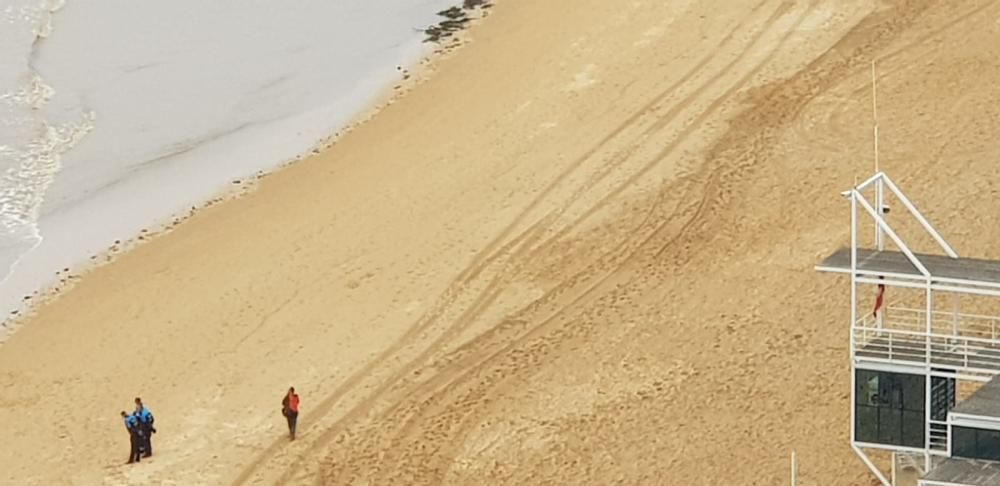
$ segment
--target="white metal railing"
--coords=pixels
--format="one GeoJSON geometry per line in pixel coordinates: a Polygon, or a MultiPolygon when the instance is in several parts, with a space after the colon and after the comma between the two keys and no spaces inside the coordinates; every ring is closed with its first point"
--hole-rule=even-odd
{"type": "Polygon", "coordinates": [[[879,358],[890,361],[903,361],[924,364],[928,361],[928,348],[930,353],[929,364],[933,367],[957,369],[959,368],[988,373],[1000,373],[1000,348],[994,340],[957,336],[945,336],[929,335],[924,332],[889,330],[874,331],[866,329],[854,331],[863,333],[863,337],[856,334],[858,342],[855,354],[863,358],[879,358]]]}
{"type": "Polygon", "coordinates": [[[1000,372],[1000,317],[937,311],[932,313],[931,333],[927,333],[926,311],[889,306],[879,320],[870,315],[860,318],[852,330],[855,355],[865,358],[889,361],[901,361],[954,369],[963,369],[994,374],[1000,372]]]}
{"type": "MultiPolygon", "coordinates": [[[[932,316],[932,333],[941,335],[952,334],[958,334],[972,337],[987,338],[1000,342],[998,334],[1000,330],[1000,317],[971,314],[964,314],[946,311],[933,311],[932,316]]],[[[926,311],[899,307],[890,307],[883,318],[883,325],[892,329],[922,331],[926,331],[926,311]]],[[[872,324],[876,324],[875,320],[871,318],[872,324]]]]}
{"type": "MultiPolygon", "coordinates": [[[[1000,317],[971,314],[964,314],[946,311],[933,311],[932,316],[931,334],[942,336],[964,336],[994,340],[1000,343],[1000,317]]],[[[882,315],[880,320],[868,314],[858,320],[855,326],[856,329],[903,331],[926,333],[927,326],[926,311],[921,309],[912,309],[894,306],[889,306],[881,311],[882,315]]]]}
{"type": "Polygon", "coordinates": [[[930,420],[928,443],[928,449],[941,453],[948,453],[948,425],[946,421],[930,420]]]}

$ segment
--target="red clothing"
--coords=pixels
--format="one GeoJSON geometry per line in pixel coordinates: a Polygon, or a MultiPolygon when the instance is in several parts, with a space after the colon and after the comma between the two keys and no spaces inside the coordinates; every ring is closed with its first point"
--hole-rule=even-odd
{"type": "Polygon", "coordinates": [[[885,287],[883,284],[878,284],[878,292],[875,304],[872,315],[873,317],[877,317],[878,310],[883,306],[885,287]]]}
{"type": "Polygon", "coordinates": [[[300,400],[298,395],[293,393],[290,397],[288,406],[291,411],[297,413],[299,412],[299,406],[300,400]]]}

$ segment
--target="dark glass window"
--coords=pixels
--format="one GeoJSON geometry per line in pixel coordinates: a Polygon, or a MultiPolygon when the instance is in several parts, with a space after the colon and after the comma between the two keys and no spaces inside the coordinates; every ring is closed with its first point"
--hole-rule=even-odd
{"type": "Polygon", "coordinates": [[[878,408],[865,405],[857,405],[855,418],[856,422],[856,426],[855,430],[856,440],[861,442],[878,443],[878,408]]]}
{"type": "Polygon", "coordinates": [[[902,443],[908,445],[913,444],[912,447],[921,447],[924,441],[925,429],[924,431],[925,417],[924,412],[920,411],[904,411],[902,413],[902,443]]]}
{"type": "MultiPolygon", "coordinates": [[[[955,406],[957,396],[956,381],[954,378],[940,377],[931,377],[931,419],[939,421],[946,421],[948,410],[955,406]]],[[[938,372],[943,370],[934,370],[938,372]]]]}
{"type": "Polygon", "coordinates": [[[925,405],[924,399],[925,395],[925,384],[924,377],[918,377],[914,375],[902,375],[902,390],[903,402],[900,408],[908,410],[925,410],[925,405]]]}
{"type": "Polygon", "coordinates": [[[952,455],[960,457],[976,458],[976,429],[956,426],[952,428],[952,455]]]}
{"type": "Polygon", "coordinates": [[[855,422],[855,441],[924,448],[925,426],[925,377],[921,375],[902,374],[858,369],[856,373],[855,422]]]}
{"type": "Polygon", "coordinates": [[[977,447],[979,454],[979,458],[988,459],[1000,459],[1000,431],[986,430],[977,430],[977,447]]]}
{"type": "Polygon", "coordinates": [[[886,407],[880,407],[878,411],[879,413],[879,427],[878,442],[884,444],[903,444],[902,437],[902,410],[898,408],[886,407]]]}
{"type": "Polygon", "coordinates": [[[952,456],[971,458],[993,460],[1000,460],[1000,431],[954,426],[952,429],[952,456]]]}

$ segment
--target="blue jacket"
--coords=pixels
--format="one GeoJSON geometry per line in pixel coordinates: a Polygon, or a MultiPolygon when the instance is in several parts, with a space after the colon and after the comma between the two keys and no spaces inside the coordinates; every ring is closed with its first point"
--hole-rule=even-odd
{"type": "Polygon", "coordinates": [[[128,415],[123,419],[126,427],[129,431],[131,431],[138,427],[139,423],[139,419],[136,415],[132,414],[133,415],[128,415]]]}
{"type": "Polygon", "coordinates": [[[137,412],[139,419],[145,424],[149,425],[153,423],[154,419],[153,415],[144,404],[141,409],[137,412]]]}

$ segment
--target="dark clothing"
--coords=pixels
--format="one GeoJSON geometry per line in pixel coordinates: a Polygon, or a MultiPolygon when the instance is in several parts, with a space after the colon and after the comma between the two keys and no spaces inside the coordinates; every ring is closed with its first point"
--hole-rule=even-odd
{"type": "Polygon", "coordinates": [[[294,440],[296,431],[298,412],[290,411],[286,413],[286,417],[288,424],[290,438],[294,440]]]}
{"type": "Polygon", "coordinates": [[[124,418],[125,425],[130,437],[130,451],[128,461],[128,463],[139,462],[141,461],[143,446],[145,441],[138,417],[134,415],[130,415],[124,418]]]}
{"type": "Polygon", "coordinates": [[[282,402],[282,413],[286,418],[288,424],[290,439],[294,440],[295,438],[297,423],[297,419],[299,412],[299,398],[297,394],[291,393],[293,394],[286,394],[282,402]]]}
{"type": "Polygon", "coordinates": [[[128,463],[139,462],[141,461],[144,440],[140,431],[135,432],[130,434],[130,451],[128,463]]]}
{"type": "Polygon", "coordinates": [[[142,405],[135,415],[137,417],[140,430],[142,433],[143,439],[144,457],[152,456],[151,437],[156,430],[154,426],[154,418],[149,409],[142,405]]]}
{"type": "Polygon", "coordinates": [[[140,426],[140,430],[142,437],[142,444],[144,451],[143,457],[148,457],[152,455],[151,436],[155,430],[151,424],[142,423],[140,426]]]}

